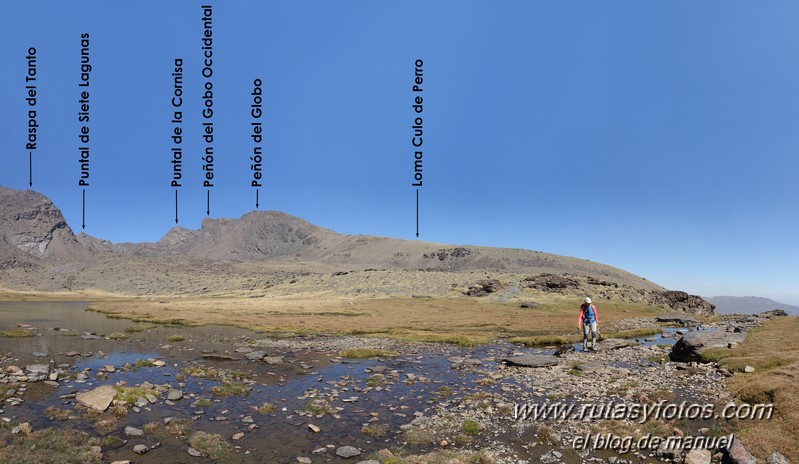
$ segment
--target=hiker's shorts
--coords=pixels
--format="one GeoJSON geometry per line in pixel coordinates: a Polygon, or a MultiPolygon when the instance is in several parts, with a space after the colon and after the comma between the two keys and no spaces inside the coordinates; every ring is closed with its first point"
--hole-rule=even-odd
{"type": "Polygon", "coordinates": [[[583,328],[584,340],[588,339],[589,337],[589,331],[590,329],[590,334],[592,339],[596,337],[597,331],[597,323],[595,322],[589,323],[591,324],[585,323],[583,324],[583,328]]]}

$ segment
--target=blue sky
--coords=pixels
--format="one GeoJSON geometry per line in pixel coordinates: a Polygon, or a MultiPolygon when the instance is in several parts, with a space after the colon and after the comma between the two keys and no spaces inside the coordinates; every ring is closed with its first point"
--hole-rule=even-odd
{"type": "MultiPolygon", "coordinates": [[[[411,139],[414,60],[424,59],[424,185],[420,192],[420,240],[522,248],[581,257],[618,266],[671,288],[707,295],[758,295],[799,305],[797,230],[799,226],[799,27],[799,4],[786,1],[559,2],[553,1],[449,1],[215,2],[213,15],[215,163],[216,184],[212,191],[211,217],[238,217],[255,208],[248,157],[252,150],[249,110],[253,78],[264,81],[265,176],[260,209],[279,209],[340,232],[415,239],[415,196],[411,139]]],[[[4,108],[0,130],[0,185],[27,189],[25,74],[27,47],[37,47],[39,139],[34,158],[34,188],[53,199],[74,229],[80,230],[82,212],[77,140],[81,32],[91,34],[91,185],[87,190],[86,233],[115,241],[155,241],[175,225],[170,158],[172,61],[184,58],[185,185],[180,190],[180,226],[196,228],[207,214],[201,167],[201,1],[83,2],[35,1],[6,3],[0,86],[4,108]]]]}

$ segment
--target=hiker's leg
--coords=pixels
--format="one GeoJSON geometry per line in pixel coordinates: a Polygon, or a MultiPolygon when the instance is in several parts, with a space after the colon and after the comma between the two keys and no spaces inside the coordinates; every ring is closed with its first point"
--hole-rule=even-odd
{"type": "Polygon", "coordinates": [[[587,351],[588,349],[587,340],[588,342],[589,331],[590,329],[589,324],[585,323],[583,325],[583,351],[587,351]]]}
{"type": "Polygon", "coordinates": [[[592,349],[595,349],[596,345],[597,335],[597,324],[598,323],[594,322],[590,324],[591,328],[592,344],[592,349]]]}

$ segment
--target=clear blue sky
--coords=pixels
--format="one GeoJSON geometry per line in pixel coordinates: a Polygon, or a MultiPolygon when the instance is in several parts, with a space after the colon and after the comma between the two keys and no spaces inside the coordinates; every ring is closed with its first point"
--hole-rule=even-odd
{"type": "MultiPolygon", "coordinates": [[[[414,59],[424,59],[424,185],[421,190],[420,240],[523,248],[581,257],[621,267],[665,286],[705,295],[758,295],[799,304],[799,233],[799,3],[786,1],[613,1],[591,2],[531,1],[363,1],[230,1],[213,3],[216,184],[212,193],[212,217],[238,217],[255,208],[249,168],[249,95],[254,77],[264,80],[265,187],[261,189],[261,209],[278,209],[341,232],[415,239],[415,198],[411,136],[414,59]]],[[[174,226],[174,189],[170,188],[172,59],[184,58],[185,185],[181,190],[180,226],[197,228],[205,214],[206,193],[201,184],[201,1],[69,2],[36,0],[5,2],[2,48],[0,150],[0,186],[28,188],[28,155],[25,145],[27,118],[24,83],[27,47],[37,47],[39,137],[34,159],[34,188],[53,199],[77,232],[81,223],[78,152],[81,33],[90,33],[91,186],[87,189],[86,233],[115,241],[155,241],[174,226]]]]}

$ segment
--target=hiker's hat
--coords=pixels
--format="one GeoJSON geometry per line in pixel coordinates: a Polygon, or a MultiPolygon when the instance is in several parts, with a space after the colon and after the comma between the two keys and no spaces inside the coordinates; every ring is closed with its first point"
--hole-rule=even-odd
{"type": "Polygon", "coordinates": [[[591,304],[592,302],[592,301],[590,297],[586,297],[584,301],[587,304],[591,304]]]}

